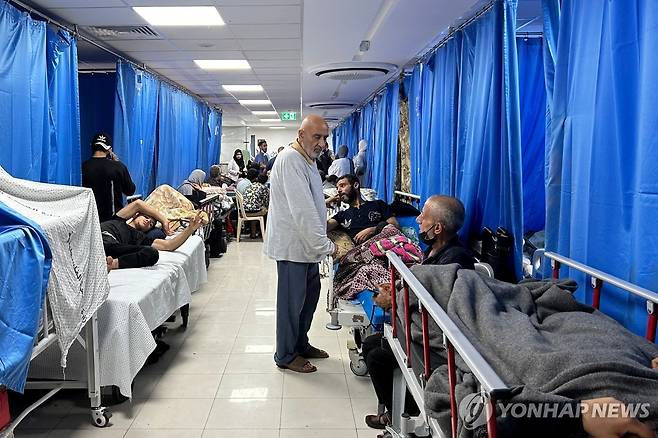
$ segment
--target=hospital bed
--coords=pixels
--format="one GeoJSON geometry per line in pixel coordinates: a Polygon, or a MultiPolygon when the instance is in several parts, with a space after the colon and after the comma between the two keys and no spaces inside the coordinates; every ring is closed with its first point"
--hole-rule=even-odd
{"type": "MultiPolygon", "coordinates": [[[[458,423],[464,415],[464,409],[456,403],[456,354],[464,361],[479,383],[480,393],[474,396],[476,406],[484,409],[488,437],[497,437],[497,422],[496,401],[509,399],[510,389],[436,301],[401,260],[390,251],[388,256],[391,275],[393,315],[404,314],[396,324],[385,323],[384,334],[395,356],[400,369],[395,372],[393,387],[393,410],[391,414],[392,424],[387,428],[393,437],[409,437],[413,432],[418,436],[457,437],[458,423]],[[450,424],[447,430],[442,429],[438,422],[426,413],[424,399],[424,388],[431,375],[430,361],[429,331],[428,326],[430,318],[439,326],[444,336],[443,341],[447,357],[450,406],[450,424]],[[412,294],[416,296],[422,325],[422,348],[418,349],[411,339],[411,315],[410,298],[412,294]],[[412,418],[405,414],[405,397],[409,390],[420,410],[420,416],[412,418]],[[404,306],[401,312],[396,308],[399,302],[395,297],[401,293],[404,306]]],[[[654,311],[658,298],[658,294],[615,277],[601,271],[555,253],[546,252],[542,255],[551,262],[554,279],[558,279],[561,266],[567,266],[585,274],[590,278],[593,291],[591,305],[598,309],[601,301],[602,286],[607,283],[646,300],[648,317],[645,339],[655,342],[657,316],[654,311]]]]}
{"type": "MultiPolygon", "coordinates": [[[[205,265],[205,249],[202,238],[194,234],[180,247],[175,252],[160,251],[160,259],[154,267],[114,270],[109,273],[110,292],[107,299],[98,312],[97,347],[100,360],[98,367],[98,378],[100,386],[106,387],[113,386],[118,388],[120,395],[115,393],[115,398],[132,397],[132,382],[145,363],[148,357],[157,348],[152,332],[160,326],[174,313],[191,302],[191,293],[196,291],[208,280],[205,265]]],[[[62,374],[61,368],[53,367],[53,363],[57,363],[57,351],[50,349],[50,357],[33,365],[31,369],[31,375],[47,378],[62,374]]],[[[70,353],[71,363],[66,370],[66,376],[76,376],[85,371],[79,367],[77,358],[81,357],[83,352],[80,348],[73,348],[70,353]]]]}
{"type": "MultiPolygon", "coordinates": [[[[339,330],[344,327],[348,328],[354,337],[348,341],[347,345],[350,361],[350,369],[357,376],[367,376],[367,368],[361,352],[361,341],[374,332],[383,331],[383,323],[390,320],[390,315],[386,314],[383,309],[374,304],[374,290],[362,290],[354,300],[335,299],[333,287],[336,268],[333,257],[329,256],[321,263],[321,273],[328,278],[327,310],[331,320],[325,325],[328,330],[339,330]]],[[[411,204],[417,208],[421,198],[417,195],[396,191],[394,199],[411,204]]],[[[417,235],[418,229],[414,217],[398,218],[401,228],[410,230],[417,235]]],[[[335,208],[328,211],[328,218],[336,214],[339,209],[335,208]]]]}
{"type": "Polygon", "coordinates": [[[28,415],[63,389],[73,388],[86,389],[90,400],[90,409],[92,424],[101,427],[107,426],[111,413],[101,403],[99,344],[97,310],[105,299],[108,289],[104,266],[95,264],[104,260],[100,235],[89,239],[82,244],[72,237],[99,226],[97,216],[88,212],[95,210],[93,195],[90,189],[39,183],[13,178],[0,167],[0,200],[11,209],[35,223],[41,228],[53,254],[53,264],[50,272],[47,295],[37,305],[40,310],[37,334],[31,354],[30,369],[40,360],[45,360],[48,351],[57,351],[57,358],[50,364],[59,367],[62,350],[79,349],[80,355],[75,361],[69,357],[68,364],[75,362],[82,370],[75,378],[58,373],[49,380],[27,380],[25,389],[44,389],[49,391],[25,409],[0,432],[0,437],[12,437],[15,429],[28,415]]]}

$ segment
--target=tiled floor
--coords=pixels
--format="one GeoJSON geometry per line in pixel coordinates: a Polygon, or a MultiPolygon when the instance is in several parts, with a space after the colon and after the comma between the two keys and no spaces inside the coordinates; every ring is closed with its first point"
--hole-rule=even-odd
{"type": "Polygon", "coordinates": [[[67,392],[33,413],[16,432],[16,437],[203,438],[371,438],[377,436],[377,431],[367,429],[363,417],[376,410],[376,400],[369,379],[356,377],[351,373],[345,345],[349,335],[345,328],[337,333],[324,328],[328,318],[324,308],[326,300],[321,298],[310,333],[311,343],[331,353],[329,359],[315,361],[319,372],[305,375],[279,370],[273,363],[275,324],[276,264],[262,255],[262,242],[244,240],[239,243],[231,242],[226,256],[211,261],[208,283],[193,296],[189,327],[186,331],[170,330],[165,339],[172,347],[157,364],[145,367],[136,378],[133,400],[112,407],[111,427],[99,429],[90,424],[88,402],[83,392],[67,392]]]}

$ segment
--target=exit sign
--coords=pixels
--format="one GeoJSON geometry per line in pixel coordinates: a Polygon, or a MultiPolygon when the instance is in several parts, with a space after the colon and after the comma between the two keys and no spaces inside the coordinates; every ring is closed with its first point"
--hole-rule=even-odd
{"type": "Polygon", "coordinates": [[[297,120],[296,113],[297,112],[282,112],[281,115],[281,120],[284,121],[293,121],[297,120]]]}

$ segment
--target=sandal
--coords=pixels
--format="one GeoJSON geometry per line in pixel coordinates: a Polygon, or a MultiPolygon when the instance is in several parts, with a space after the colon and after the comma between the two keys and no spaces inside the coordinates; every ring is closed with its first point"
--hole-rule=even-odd
{"type": "Polygon", "coordinates": [[[301,356],[297,356],[295,359],[288,364],[284,365],[277,364],[277,367],[301,373],[311,373],[317,371],[317,368],[313,365],[307,360],[301,356]]]}
{"type": "Polygon", "coordinates": [[[386,428],[386,426],[390,424],[390,419],[388,413],[384,413],[379,415],[368,415],[364,418],[366,423],[370,428],[382,430],[386,428]]]}
{"type": "Polygon", "coordinates": [[[301,354],[300,354],[303,358],[310,359],[322,359],[329,358],[329,354],[325,351],[317,348],[309,344],[309,346],[305,352],[301,354]]]}

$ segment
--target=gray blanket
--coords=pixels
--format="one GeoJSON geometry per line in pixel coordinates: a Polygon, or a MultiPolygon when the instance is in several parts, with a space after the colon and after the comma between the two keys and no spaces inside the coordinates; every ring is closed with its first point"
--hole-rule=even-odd
{"type": "MultiPolygon", "coordinates": [[[[514,388],[512,402],[561,402],[611,396],[627,403],[651,403],[649,420],[658,418],[658,373],[651,368],[651,360],[658,355],[658,346],[628,331],[615,321],[598,311],[575,300],[571,294],[575,288],[574,282],[557,283],[534,281],[516,285],[502,282],[481,275],[472,270],[458,269],[457,265],[441,266],[415,266],[411,270],[508,386],[514,388]]],[[[449,404],[447,374],[447,365],[436,368],[425,388],[425,400],[427,413],[444,424],[449,424],[449,404]]],[[[477,392],[477,382],[462,361],[458,360],[457,403],[469,394],[477,392]]],[[[420,319],[416,313],[412,327],[412,340],[421,343],[420,319]]],[[[434,324],[430,330],[434,347],[439,345],[442,333],[434,324]]],[[[460,437],[472,436],[472,432],[460,426],[460,437]]],[[[398,303],[401,304],[402,294],[398,294],[398,303]]]]}

